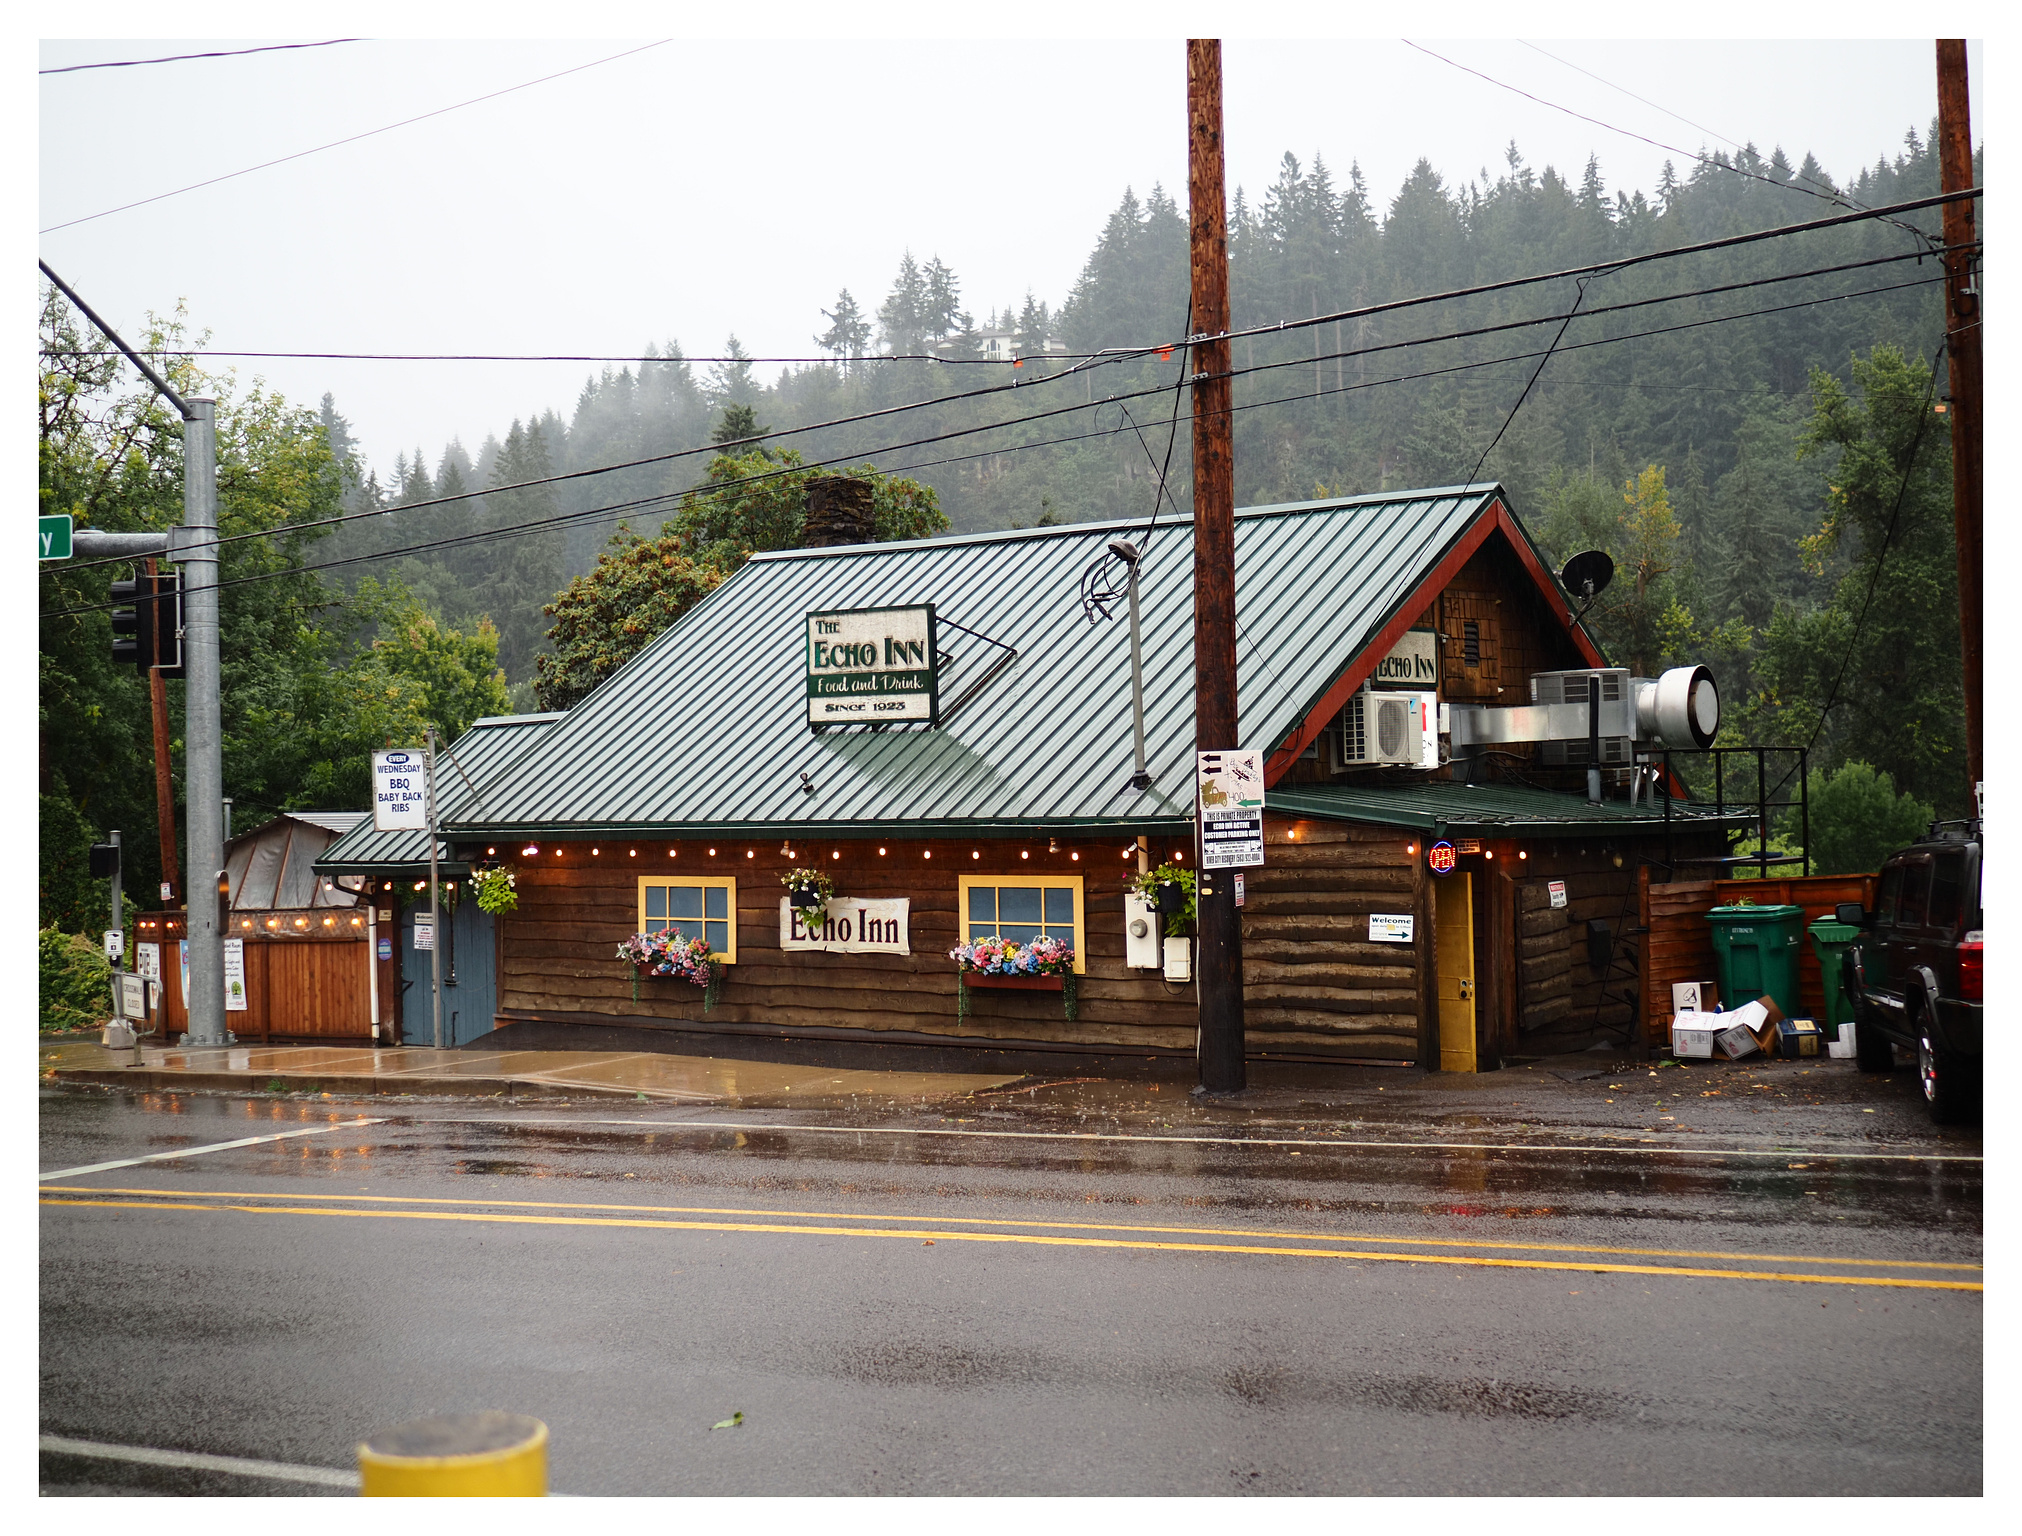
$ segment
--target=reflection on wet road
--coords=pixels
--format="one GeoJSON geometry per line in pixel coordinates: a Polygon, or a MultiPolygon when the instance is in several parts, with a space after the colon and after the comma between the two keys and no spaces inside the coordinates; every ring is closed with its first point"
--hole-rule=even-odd
{"type": "MultiPolygon", "coordinates": [[[[339,1128],[44,1185],[44,1432],[339,1469],[370,1430],[419,1413],[502,1406],[551,1424],[556,1484],[582,1493],[1113,1492],[1978,1492],[1981,1474],[1981,1163],[1956,1143],[1689,1150],[1463,1140],[1446,1127],[1291,1124],[1230,1129],[985,1119],[980,1108],[848,1124],[847,1117],[656,1108],[651,1114],[372,1104],[385,1123],[355,1127],[357,1103],[138,1096],[46,1100],[43,1167],[75,1167],[320,1123],[339,1128]],[[747,1417],[734,1435],[707,1429],[736,1409],[747,1417]]],[[[119,1475],[45,1457],[49,1491],[119,1475]]]]}

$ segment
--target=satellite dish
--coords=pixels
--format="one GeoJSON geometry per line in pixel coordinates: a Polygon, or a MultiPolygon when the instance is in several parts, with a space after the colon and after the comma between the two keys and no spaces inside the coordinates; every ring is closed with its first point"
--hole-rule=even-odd
{"type": "Polygon", "coordinates": [[[1576,598],[1591,601],[1609,586],[1614,572],[1614,561],[1604,550],[1591,550],[1574,555],[1568,560],[1559,577],[1567,592],[1576,598]]]}

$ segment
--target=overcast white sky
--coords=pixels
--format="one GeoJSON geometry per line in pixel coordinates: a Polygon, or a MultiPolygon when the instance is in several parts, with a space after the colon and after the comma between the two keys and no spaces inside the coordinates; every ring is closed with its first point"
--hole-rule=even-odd
{"type": "MultiPolygon", "coordinates": [[[[906,247],[949,263],[977,317],[1031,290],[1058,305],[1123,189],[1161,182],[1185,201],[1184,72],[1178,41],[681,40],[303,159],[68,228],[50,227],[650,43],[647,20],[630,43],[608,28],[602,40],[389,41],[39,78],[38,253],[115,323],[130,330],[182,300],[219,349],[292,351],[633,353],[647,341],[676,337],[691,354],[714,354],[731,331],[759,355],[805,355],[841,285],[874,309],[906,247]]],[[[1936,109],[1930,41],[1579,41],[1535,11],[1538,50],[1515,40],[1418,38],[1447,57],[1582,114],[1689,151],[1737,140],[1815,155],[1837,179],[1898,150],[1907,129],[1925,133],[1936,109]]],[[[1453,183],[1500,170],[1512,137],[1531,164],[1575,176],[1594,153],[1610,188],[1653,189],[1667,151],[1500,90],[1394,40],[1233,41],[1224,46],[1230,179],[1259,197],[1284,151],[1325,156],[1339,181],[1358,160],[1380,208],[1421,155],[1453,183]]],[[[269,361],[237,365],[307,404],[332,390],[382,472],[397,450],[423,444],[432,462],[453,434],[471,448],[519,414],[572,406],[587,365],[269,361]]],[[[41,43],[39,68],[282,41],[219,34],[202,40],[137,37],[41,43]]],[[[387,28],[387,17],[369,9],[318,18],[303,37],[387,28]]],[[[1975,140],[1983,138],[1979,49],[1972,56],[1975,140]]]]}

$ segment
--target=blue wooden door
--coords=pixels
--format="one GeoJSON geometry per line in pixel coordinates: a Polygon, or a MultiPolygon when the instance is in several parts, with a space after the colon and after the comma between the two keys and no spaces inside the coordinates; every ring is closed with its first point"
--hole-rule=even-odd
{"type": "MultiPolygon", "coordinates": [[[[493,919],[468,899],[443,912],[442,993],[443,1043],[448,1049],[464,1045],[493,1030],[496,1001],[496,958],[493,919]]],[[[414,921],[417,911],[425,916],[426,906],[409,906],[402,911],[399,927],[402,985],[402,1041],[406,1046],[432,1046],[431,955],[414,947],[414,921]]]]}

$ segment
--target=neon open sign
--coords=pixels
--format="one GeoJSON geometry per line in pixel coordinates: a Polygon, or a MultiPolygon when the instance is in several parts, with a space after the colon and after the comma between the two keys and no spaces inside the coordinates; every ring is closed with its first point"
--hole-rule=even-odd
{"type": "Polygon", "coordinates": [[[1435,875],[1448,875],[1455,869],[1457,862],[1457,852],[1449,841],[1441,840],[1433,843],[1428,847],[1427,854],[1428,866],[1435,875]]]}

